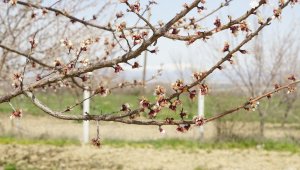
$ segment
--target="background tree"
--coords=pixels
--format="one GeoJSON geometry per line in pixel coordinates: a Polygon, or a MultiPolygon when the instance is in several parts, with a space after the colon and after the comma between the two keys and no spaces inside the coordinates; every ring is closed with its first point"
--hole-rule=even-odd
{"type": "MultiPolygon", "coordinates": [[[[296,32],[297,26],[283,32],[273,32],[268,34],[276,34],[276,37],[272,37],[262,33],[258,35],[252,43],[249,43],[250,47],[247,52],[249,56],[243,57],[239,57],[235,59],[230,67],[223,66],[227,68],[223,73],[230,81],[235,86],[233,87],[250,96],[257,96],[265,93],[270,90],[270,87],[278,83],[283,84],[284,82],[283,78],[290,74],[296,74],[298,69],[299,69],[295,63],[299,62],[299,54],[298,50],[299,46],[299,37],[296,32]],[[254,57],[247,57],[252,56],[254,57]]],[[[259,131],[260,136],[263,137],[264,135],[265,120],[268,115],[272,118],[272,112],[278,111],[283,105],[286,109],[282,115],[280,122],[285,122],[290,111],[297,97],[297,92],[293,93],[294,94],[281,93],[276,100],[269,100],[258,107],[257,110],[260,120],[259,131]]],[[[214,59],[222,53],[220,51],[216,45],[211,45],[215,47],[215,51],[210,51],[214,59]]],[[[228,37],[228,39],[231,39],[230,44],[235,43],[236,38],[228,37]]],[[[214,44],[219,44],[216,40],[214,44]]],[[[253,25],[257,25],[254,21],[253,25]]]]}

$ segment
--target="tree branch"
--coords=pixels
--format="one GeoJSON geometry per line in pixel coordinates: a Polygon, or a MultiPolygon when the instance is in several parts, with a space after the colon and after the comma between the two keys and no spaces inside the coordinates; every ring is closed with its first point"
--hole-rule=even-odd
{"type": "MultiPolygon", "coordinates": [[[[192,120],[175,120],[171,122],[168,122],[160,120],[152,120],[148,121],[131,119],[123,119],[126,117],[120,118],[110,115],[91,115],[89,114],[84,116],[66,115],[62,113],[64,112],[57,112],[52,110],[48,107],[40,102],[34,95],[33,93],[28,91],[24,91],[24,93],[33,103],[36,106],[43,111],[51,116],[52,116],[59,119],[70,120],[92,120],[111,121],[124,123],[128,124],[147,125],[159,125],[157,126],[166,125],[171,125],[190,124],[194,124],[196,123],[192,120]]],[[[272,91],[266,93],[260,96],[255,97],[255,98],[248,101],[244,104],[237,107],[218,114],[214,114],[217,115],[210,118],[204,119],[204,123],[207,123],[214,120],[218,119],[227,115],[238,111],[241,109],[245,108],[251,104],[256,102],[273,94],[296,85],[300,82],[300,80],[298,80],[280,87],[272,91]]]]}
{"type": "Polygon", "coordinates": [[[33,61],[38,64],[45,67],[50,68],[54,68],[53,66],[46,64],[42,62],[38,59],[35,58],[30,55],[24,53],[8,47],[1,44],[0,45],[1,48],[6,50],[17,54],[23,56],[32,61],[33,61]]]}

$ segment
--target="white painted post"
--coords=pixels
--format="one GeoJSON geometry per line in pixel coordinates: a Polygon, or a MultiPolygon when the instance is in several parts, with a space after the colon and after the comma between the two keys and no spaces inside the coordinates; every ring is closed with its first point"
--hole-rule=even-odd
{"type": "MultiPolygon", "coordinates": [[[[198,102],[198,114],[199,116],[204,118],[204,95],[202,95],[200,90],[199,89],[198,102]]],[[[199,129],[200,135],[200,139],[203,139],[204,135],[204,126],[200,126],[199,129]]]]}
{"type": "MultiPolygon", "coordinates": [[[[83,143],[85,144],[89,142],[89,121],[83,121],[83,143]]],[[[88,114],[89,114],[90,108],[90,99],[88,99],[83,102],[83,114],[84,116],[88,114]]],[[[85,99],[90,97],[90,93],[89,88],[90,87],[86,86],[83,93],[83,99],[85,99]]]]}
{"type": "MultiPolygon", "coordinates": [[[[83,97],[83,116],[88,115],[86,114],[90,114],[90,87],[87,85],[84,86],[83,97]]],[[[83,144],[87,144],[89,141],[89,121],[83,121],[83,141],[82,139],[83,144]]],[[[93,74],[92,72],[88,72],[87,75],[89,79],[90,80],[93,74]]],[[[87,84],[89,84],[91,83],[89,80],[87,84]]]]}

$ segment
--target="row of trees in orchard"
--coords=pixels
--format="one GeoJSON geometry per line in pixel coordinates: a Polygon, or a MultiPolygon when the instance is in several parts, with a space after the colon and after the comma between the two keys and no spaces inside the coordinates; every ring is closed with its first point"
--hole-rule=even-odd
{"type": "MultiPolygon", "coordinates": [[[[208,8],[206,0],[196,0],[182,4],[181,10],[169,20],[154,23],[149,20],[148,13],[159,16],[152,10],[159,6],[159,2],[150,0],[142,4],[138,1],[124,0],[115,1],[111,0],[100,1],[92,0],[84,2],[80,1],[63,0],[51,1],[52,4],[37,2],[14,0],[4,0],[1,7],[0,20],[0,71],[1,87],[6,90],[0,97],[0,104],[10,104],[12,108],[11,118],[18,118],[22,117],[22,108],[15,108],[10,101],[14,98],[24,94],[38,108],[48,115],[65,120],[86,120],[119,122],[128,124],[149,125],[156,125],[163,133],[163,125],[175,125],[178,131],[183,132],[188,131],[191,126],[201,126],[206,123],[241,110],[251,111],[257,109],[259,101],[266,98],[272,101],[272,96],[280,92],[293,94],[299,81],[296,77],[296,63],[298,55],[295,51],[276,49],[276,47],[295,46],[292,40],[279,41],[270,46],[277,56],[273,57],[271,52],[265,52],[264,43],[255,43],[254,49],[255,55],[250,56],[247,44],[252,41],[257,41],[260,37],[262,31],[276,20],[284,20],[281,14],[299,4],[298,0],[281,0],[272,5],[266,0],[250,0],[248,10],[243,11],[240,16],[229,17],[220,16],[212,17],[222,10],[230,7],[236,0],[226,0],[222,2],[214,9],[208,8]],[[89,113],[85,115],[71,114],[72,109],[81,105],[87,98],[67,106],[62,110],[54,110],[44,103],[34,94],[43,89],[76,88],[83,89],[88,83],[91,94],[90,98],[97,96],[117,95],[117,90],[121,88],[137,88],[144,85],[148,81],[156,81],[156,76],[160,75],[160,71],[149,79],[144,81],[140,80],[130,81],[115,79],[119,74],[129,69],[137,69],[144,65],[137,60],[143,57],[144,53],[158,53],[163,46],[159,46],[157,42],[161,39],[166,39],[186,42],[186,45],[211,43],[223,32],[230,32],[228,39],[221,43],[214,43],[210,51],[221,49],[213,53],[217,61],[211,67],[204,70],[200,68],[193,70],[192,79],[184,82],[180,77],[168,87],[159,85],[152,89],[156,100],[151,100],[145,97],[137,97],[138,107],[131,107],[125,100],[123,105],[108,113],[89,113]],[[203,95],[210,95],[210,86],[205,80],[218,70],[226,70],[225,64],[232,64],[238,62],[242,67],[234,67],[234,75],[238,75],[239,81],[232,79],[233,83],[242,83],[245,88],[241,89],[250,99],[231,109],[215,114],[211,117],[204,117],[196,116],[191,119],[186,118],[185,105],[181,100],[182,96],[187,96],[192,100],[196,98],[199,92],[203,95]],[[155,119],[162,110],[171,110],[180,116],[179,121],[170,116],[164,120],[155,119]],[[252,60],[243,60],[239,58],[245,55],[249,55],[252,60]],[[147,118],[139,118],[141,113],[147,113],[147,118]],[[204,23],[211,27],[205,28],[201,27],[204,23]],[[251,65],[252,70],[243,70],[251,65]],[[124,10],[119,11],[118,5],[124,10]],[[256,85],[263,88],[255,89],[256,85]],[[173,91],[167,92],[167,88],[173,91]]],[[[261,120],[261,133],[263,133],[264,119],[265,114],[263,110],[258,109],[261,120]]],[[[290,94],[283,99],[287,101],[294,101],[290,94]]],[[[93,139],[97,145],[99,139],[93,139]]]]}

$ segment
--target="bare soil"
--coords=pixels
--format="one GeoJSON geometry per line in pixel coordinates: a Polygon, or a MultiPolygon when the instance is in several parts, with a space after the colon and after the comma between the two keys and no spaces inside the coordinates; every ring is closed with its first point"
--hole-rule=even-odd
{"type": "MultiPolygon", "coordinates": [[[[104,146],[99,149],[92,146],[71,146],[59,147],[44,145],[0,145],[0,170],[8,163],[13,163],[20,169],[122,169],[127,170],[142,169],[170,169],[175,170],[179,169],[232,170],[300,170],[300,153],[267,151],[259,149],[245,149],[241,150],[237,149],[217,150],[199,149],[193,150],[185,149],[171,149],[139,148],[127,147],[117,148],[110,146],[105,146],[104,142],[104,146]]],[[[20,120],[16,120],[12,123],[8,117],[0,116],[0,135],[14,133],[18,135],[26,137],[49,138],[66,138],[81,139],[82,133],[82,124],[72,121],[64,121],[49,117],[31,117],[26,115],[20,120]]],[[[168,132],[164,135],[160,134],[157,127],[151,126],[126,125],[117,123],[104,122],[100,122],[100,134],[102,139],[142,140],[166,138],[194,139],[198,138],[198,129],[194,128],[187,133],[182,134],[175,131],[176,127],[162,127],[168,132]]],[[[282,128],[278,125],[274,124],[268,124],[266,130],[266,136],[269,138],[281,138],[291,136],[298,138],[300,137],[299,128],[282,128]]],[[[252,123],[237,123],[234,127],[233,132],[241,134],[249,134],[258,132],[256,124],[252,123]]],[[[213,138],[216,133],[215,124],[210,123],[205,126],[205,139],[213,138]]],[[[95,137],[96,128],[95,123],[91,121],[90,136],[95,137]]]]}
{"type": "Polygon", "coordinates": [[[25,146],[19,145],[0,145],[0,170],[4,163],[14,163],[20,169],[113,169],[136,170],[143,169],[168,169],[172,170],[181,169],[187,169],[185,170],[196,169],[225,170],[295,170],[300,169],[300,153],[294,154],[286,152],[278,152],[259,150],[254,149],[248,150],[240,150],[236,149],[226,150],[179,150],[144,148],[133,148],[129,147],[119,148],[113,148],[105,146],[99,149],[91,146],[77,146],[59,147],[40,145],[29,145],[25,146]]]}

